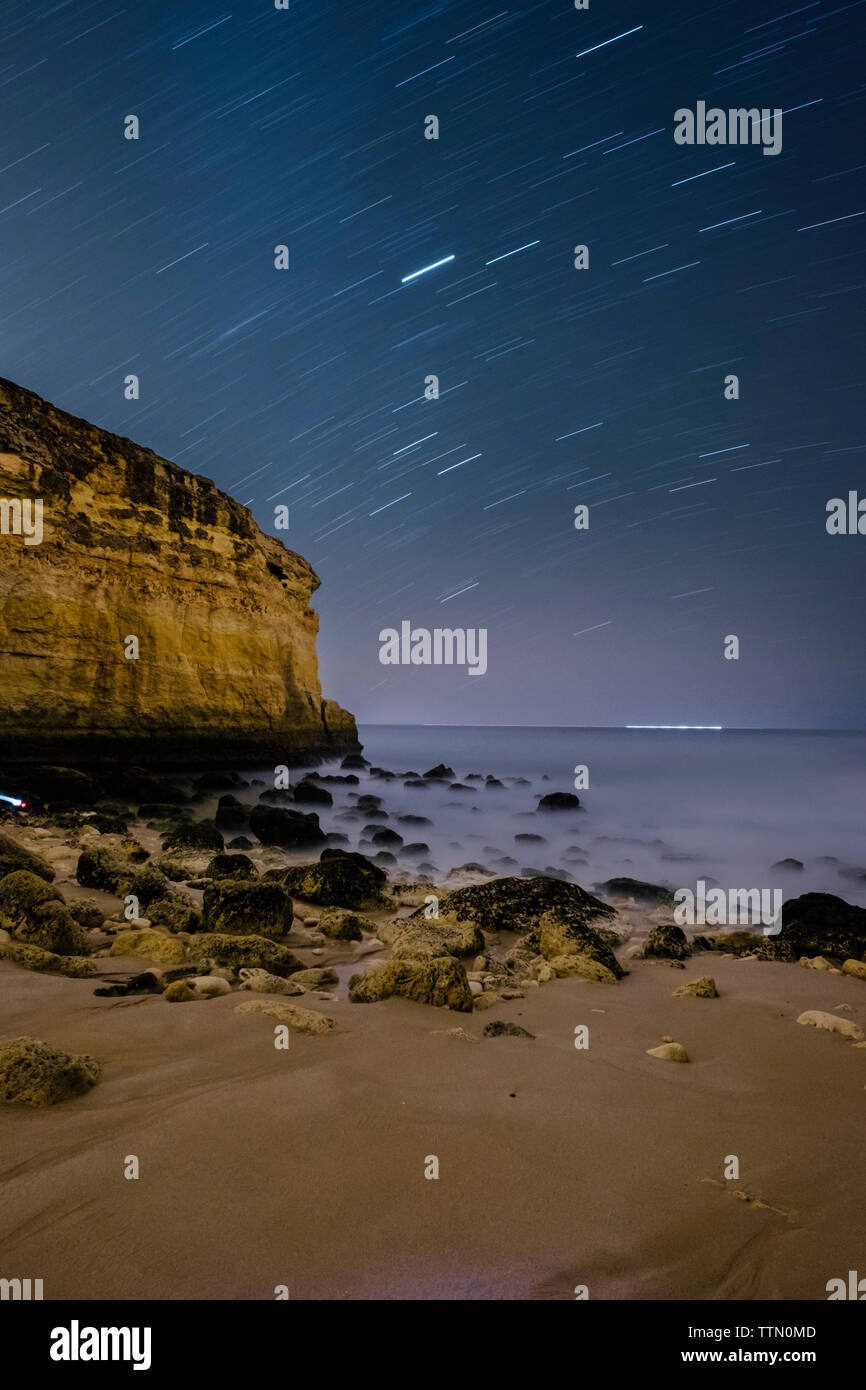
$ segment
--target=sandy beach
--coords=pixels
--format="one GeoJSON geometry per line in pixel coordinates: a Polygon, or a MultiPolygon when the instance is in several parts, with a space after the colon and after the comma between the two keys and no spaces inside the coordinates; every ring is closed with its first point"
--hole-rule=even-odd
{"type": "MultiPolygon", "coordinates": [[[[86,1094],[46,1110],[4,1106],[0,1244],[5,1272],[44,1279],[45,1299],[272,1299],[281,1284],[293,1299],[572,1299],[581,1284],[593,1299],[823,1299],[827,1280],[862,1263],[862,1108],[866,1100],[866,1048],[795,1021],[802,1010],[826,1009],[866,1028],[866,982],[784,963],[701,953],[676,969],[670,962],[629,959],[626,941],[618,954],[630,973],[614,985],[558,978],[481,1012],[465,1014],[394,998],[366,1006],[348,1001],[342,968],[335,998],[302,1000],[336,1023],[326,1037],[292,1031],[288,1051],[275,1050],[272,1018],[235,1015],[239,993],[174,1008],[157,995],[95,998],[92,982],[34,973],[0,960],[4,1036],[27,1035],[100,1060],[100,1082],[86,1094]],[[672,997],[676,986],[705,974],[716,979],[717,999],[672,997]],[[646,1054],[668,1036],[687,1047],[690,1065],[670,1065],[646,1054]],[[481,1036],[495,1018],[520,1025],[535,1037],[481,1036]],[[739,1157],[740,1179],[723,1177],[729,1155],[739,1157]],[[574,1048],[577,1026],[589,1027],[589,1048],[574,1048]],[[128,1155],[139,1159],[139,1179],[123,1177],[128,1155]],[[430,1155],[439,1158],[439,1180],[423,1175],[430,1155]]],[[[305,965],[351,966],[359,945],[332,942],[315,956],[295,933],[286,939],[305,965]]],[[[647,935],[647,914],[632,908],[616,924],[634,943],[647,935]]],[[[100,964],[133,975],[145,966],[140,958],[113,958],[100,964]]]]}

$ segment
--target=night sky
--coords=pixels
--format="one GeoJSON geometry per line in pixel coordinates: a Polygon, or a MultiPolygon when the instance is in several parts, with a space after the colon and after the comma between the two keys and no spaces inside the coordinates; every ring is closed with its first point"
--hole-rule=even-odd
{"type": "Polygon", "coordinates": [[[318,571],[322,687],[364,722],[534,724],[683,723],[834,728],[864,726],[866,537],[827,535],[826,501],[866,487],[862,412],[866,213],[863,56],[866,4],[593,0],[586,12],[563,0],[506,9],[491,3],[270,3],[4,3],[0,20],[2,373],[55,403],[216,481],[272,532],[275,504],[289,504],[292,528],[280,536],[318,571]],[[378,631],[406,619],[416,626],[488,629],[488,672],[380,665],[378,631]],[[768,157],[759,145],[677,146],[673,112],[703,100],[710,106],[783,109],[783,151],[768,157]],[[126,374],[140,376],[141,400],[124,400],[126,374]],[[723,659],[726,635],[740,636],[740,661],[723,659]],[[739,375],[740,400],[723,398],[726,374],[739,375]],[[577,504],[590,505],[589,530],[574,530],[577,504]],[[574,269],[574,246],[589,246],[589,270],[574,269]],[[140,139],[124,139],[126,115],[140,117],[140,139]],[[274,269],[276,245],[289,246],[290,269],[274,269]],[[429,374],[439,376],[440,399],[422,399],[429,374]],[[439,117],[439,140],[424,139],[427,116],[439,117]]]}

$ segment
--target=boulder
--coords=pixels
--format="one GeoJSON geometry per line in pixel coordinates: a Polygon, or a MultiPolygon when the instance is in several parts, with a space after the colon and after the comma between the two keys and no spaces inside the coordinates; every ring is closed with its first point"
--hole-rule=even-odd
{"type": "Polygon", "coordinates": [[[0,881],[0,924],[13,933],[18,940],[58,955],[78,955],[84,953],[87,943],[86,932],[70,913],[58,890],[37,875],[22,869],[7,875],[0,881]]]}
{"type": "Polygon", "coordinates": [[[232,854],[222,853],[213,857],[204,872],[205,877],[213,879],[252,879],[258,877],[258,871],[254,863],[247,855],[239,853],[232,854]]]}
{"type": "Polygon", "coordinates": [[[541,797],[538,802],[537,811],[559,811],[576,810],[581,808],[580,800],[574,793],[564,792],[554,792],[541,797]]]}
{"type": "Polygon", "coordinates": [[[557,955],[551,958],[550,964],[557,977],[577,977],[600,983],[615,984],[618,980],[613,971],[589,955],[578,953],[557,955]]]}
{"type": "Polygon", "coordinates": [[[446,1006],[456,1011],[467,1012],[472,1011],[472,996],[464,967],[452,958],[446,956],[420,960],[392,960],[366,973],[352,976],[349,982],[349,997],[352,1002],[364,1003],[377,1001],[396,995],[418,1002],[440,1007],[446,1006]]]}
{"type": "Polygon", "coordinates": [[[95,1084],[100,1074],[99,1064],[90,1055],[70,1053],[30,1037],[19,1037],[0,1041],[0,1101],[43,1107],[83,1094],[95,1084]]]}
{"type": "Polygon", "coordinates": [[[674,924],[659,924],[650,931],[643,949],[643,955],[647,958],[659,958],[673,960],[686,960],[691,954],[691,949],[684,933],[680,927],[674,924]]]}
{"type": "Polygon", "coordinates": [[[319,862],[289,869],[269,871],[263,878],[278,880],[293,894],[303,900],[323,906],[331,906],[355,909],[379,906],[384,900],[383,889],[388,880],[385,872],[362,854],[348,853],[335,849],[327,852],[319,862]]]}
{"type": "Polygon", "coordinates": [[[320,827],[318,816],[314,813],[306,814],[287,808],[259,803],[250,813],[250,830],[264,844],[274,844],[290,848],[303,847],[324,842],[325,836],[320,827]]]}
{"type": "Polygon", "coordinates": [[[843,959],[862,960],[866,951],[866,909],[848,903],[834,895],[823,893],[810,893],[784,902],[782,909],[782,926],[779,934],[764,938],[761,952],[777,959],[796,960],[802,956],[824,955],[843,959]]]}
{"type": "Polygon", "coordinates": [[[621,979],[626,972],[619,963],[611,947],[599,932],[578,917],[572,919],[558,908],[545,912],[540,919],[537,931],[527,935],[524,944],[530,949],[537,948],[538,952],[550,962],[565,956],[587,956],[615,979],[621,979]]]}
{"type": "Polygon", "coordinates": [[[440,914],[439,918],[429,920],[415,917],[401,918],[378,928],[381,936],[391,946],[393,957],[417,959],[442,956],[466,957],[484,950],[485,942],[483,934],[475,922],[444,917],[440,914]]]}
{"type": "Polygon", "coordinates": [[[54,871],[42,856],[25,848],[10,836],[0,832],[0,879],[17,870],[25,870],[51,883],[55,876],[54,871]]]}
{"type": "Polygon", "coordinates": [[[442,780],[446,779],[453,781],[456,775],[453,769],[441,763],[423,774],[424,779],[442,780]]]}
{"type": "MultiPolygon", "coordinates": [[[[472,919],[485,931],[507,930],[521,934],[536,932],[541,918],[546,912],[555,910],[560,919],[575,926],[590,925],[597,931],[605,931],[604,922],[616,916],[615,910],[575,885],[542,875],[530,878],[504,877],[454,890],[440,899],[439,913],[460,920],[472,919]]],[[[413,916],[422,918],[425,909],[419,908],[413,916]]],[[[609,943],[617,941],[613,932],[608,934],[609,943]]]]}
{"type": "Polygon", "coordinates": [[[95,962],[86,957],[72,955],[66,956],[57,954],[36,946],[15,942],[11,940],[0,942],[0,957],[19,967],[41,973],[55,973],[71,978],[88,978],[98,974],[98,967],[95,962]]]}
{"type": "Polygon", "coordinates": [[[162,836],[163,849],[167,851],[176,849],[194,851],[221,851],[224,846],[223,836],[213,820],[204,820],[180,824],[162,836]]]}
{"type": "Polygon", "coordinates": [[[191,933],[201,930],[201,918],[199,912],[188,903],[178,898],[174,899],[159,899],[150,903],[147,909],[148,918],[153,926],[163,928],[173,933],[184,932],[191,933]]]}
{"type": "Polygon", "coordinates": [[[362,929],[367,926],[366,920],[349,910],[338,908],[331,908],[322,913],[318,920],[317,927],[322,934],[332,939],[349,941],[362,939],[362,929]]]}
{"type": "Polygon", "coordinates": [[[332,1019],[320,1013],[280,1001],[252,1000],[239,1004],[235,1009],[235,1014],[264,1014],[296,1031],[314,1034],[325,1034],[334,1030],[335,1025],[332,1019]]]}
{"type": "Polygon", "coordinates": [[[701,977],[694,980],[686,982],[673,991],[673,996],[685,997],[690,996],[705,998],[717,998],[718,994],[714,979],[710,977],[701,977]]]}
{"type": "Polygon", "coordinates": [[[234,936],[252,934],[275,940],[291,931],[293,916],[292,899],[282,884],[273,881],[237,882],[230,879],[212,881],[204,891],[202,924],[205,931],[223,933],[234,936]]]}
{"type": "Polygon", "coordinates": [[[109,950],[110,956],[129,956],[142,957],[165,963],[180,963],[186,958],[186,949],[184,943],[180,938],[152,928],[136,928],[118,932],[109,950]]]}
{"type": "Polygon", "coordinates": [[[236,936],[223,933],[213,933],[200,936],[190,943],[190,955],[211,971],[216,967],[262,969],[283,977],[287,976],[303,968],[298,958],[286,947],[259,935],[246,935],[236,936]]]}
{"type": "Polygon", "coordinates": [[[674,896],[669,888],[625,877],[616,877],[594,886],[600,891],[611,897],[620,898],[631,898],[637,903],[656,906],[665,906],[673,904],[674,896]]]}

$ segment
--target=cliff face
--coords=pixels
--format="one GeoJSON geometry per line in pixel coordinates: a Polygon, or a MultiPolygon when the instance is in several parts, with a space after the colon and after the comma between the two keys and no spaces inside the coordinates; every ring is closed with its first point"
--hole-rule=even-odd
{"type": "Polygon", "coordinates": [[[0,377],[0,756],[17,759],[130,755],[158,760],[281,760],[286,753],[358,747],[354,717],[321,695],[315,647],[319,619],[308,603],[320,581],[305,560],[259,530],[248,511],[213,484],[128,441],[60,411],[27,390],[0,377]],[[138,659],[127,659],[130,636],[138,639],[138,659]],[[37,499],[42,501],[42,540],[34,543],[39,533],[37,499]]]}

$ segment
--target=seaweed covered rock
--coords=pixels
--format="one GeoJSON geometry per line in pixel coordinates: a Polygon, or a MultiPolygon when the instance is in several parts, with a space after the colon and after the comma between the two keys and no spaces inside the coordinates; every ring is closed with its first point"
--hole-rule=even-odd
{"type": "Polygon", "coordinates": [[[254,863],[247,855],[240,853],[220,853],[212,858],[204,872],[205,877],[216,879],[252,879],[258,877],[258,871],[254,863]]]}
{"type": "Polygon", "coordinates": [[[75,955],[63,956],[36,946],[9,940],[0,942],[0,957],[19,967],[41,973],[55,973],[70,978],[91,978],[98,973],[97,964],[89,958],[75,955]]]}
{"type": "Polygon", "coordinates": [[[293,916],[293,903],[285,887],[277,881],[236,882],[230,879],[220,879],[210,883],[204,892],[202,925],[205,931],[223,933],[234,936],[252,934],[275,940],[291,931],[293,916]]]}
{"type": "MultiPolygon", "coordinates": [[[[439,900],[439,914],[460,920],[473,920],[485,931],[506,930],[522,934],[536,930],[543,914],[555,910],[562,920],[577,925],[593,926],[597,930],[604,930],[604,921],[616,917],[615,910],[576,885],[542,875],[531,877],[504,877],[454,890],[439,900]]],[[[412,917],[424,916],[424,908],[419,908],[412,917]]],[[[609,941],[616,941],[615,935],[609,932],[609,941]]]]}
{"type": "Polygon", "coordinates": [[[278,880],[292,893],[303,900],[319,905],[357,909],[378,906],[384,899],[383,890],[387,882],[387,877],[383,870],[363,855],[334,850],[318,862],[289,869],[269,871],[263,878],[278,880]]]}
{"type": "Polygon", "coordinates": [[[207,850],[220,851],[224,848],[224,840],[220,831],[212,820],[202,820],[180,824],[164,834],[162,840],[164,850],[174,850],[203,851],[207,850]]]}
{"type": "Polygon", "coordinates": [[[660,958],[680,961],[689,958],[691,951],[687,938],[681,928],[674,924],[659,924],[652,929],[647,938],[643,952],[646,958],[660,958]]]}
{"type": "Polygon", "coordinates": [[[783,903],[781,932],[763,939],[760,953],[780,960],[795,960],[802,956],[825,955],[838,958],[860,960],[866,958],[866,909],[853,905],[834,895],[822,893],[809,893],[783,903]]]}
{"type": "Polygon", "coordinates": [[[363,1003],[374,1002],[396,995],[418,1002],[463,1012],[471,1012],[473,998],[465,968],[449,955],[421,960],[398,959],[390,961],[366,973],[352,976],[349,982],[349,997],[351,1001],[363,1003]]]}
{"type": "Polygon", "coordinates": [[[70,913],[59,892],[42,878],[26,870],[18,870],[0,879],[0,924],[13,933],[18,940],[59,955],[76,955],[84,953],[87,943],[85,931],[70,913]]]}
{"type": "Polygon", "coordinates": [[[259,803],[251,812],[249,819],[250,830],[264,844],[273,844],[289,848],[304,847],[325,842],[325,835],[320,826],[317,813],[307,814],[287,808],[259,803]]]}
{"type": "Polygon", "coordinates": [[[141,957],[165,963],[179,964],[186,958],[185,944],[180,938],[152,928],[140,927],[118,932],[110,948],[110,956],[128,956],[141,957]]]}
{"type": "Polygon", "coordinates": [[[211,970],[216,968],[243,969],[261,969],[285,978],[303,968],[301,961],[287,947],[259,935],[231,935],[223,933],[213,933],[198,937],[190,945],[190,955],[200,964],[211,970]]]}
{"type": "Polygon", "coordinates": [[[93,1057],[85,1054],[72,1054],[30,1037],[18,1037],[0,1041],[0,1101],[43,1107],[83,1094],[91,1088],[99,1078],[100,1067],[93,1057]]]}
{"type": "Polygon", "coordinates": [[[331,908],[322,913],[317,924],[317,929],[325,936],[335,940],[362,940],[362,930],[367,924],[365,920],[350,910],[339,908],[331,908]]]}
{"type": "Polygon", "coordinates": [[[189,904],[179,898],[161,898],[152,902],[147,908],[148,918],[154,927],[159,927],[174,933],[183,932],[192,933],[201,930],[201,915],[189,904]]]}
{"type": "Polygon", "coordinates": [[[25,848],[8,835],[0,832],[0,879],[17,870],[26,870],[51,883],[55,876],[54,871],[42,856],[25,848]]]}
{"type": "Polygon", "coordinates": [[[673,997],[686,997],[715,998],[719,996],[714,979],[710,977],[700,977],[692,981],[688,981],[676,988],[673,992],[673,997]]]}
{"type": "Polygon", "coordinates": [[[475,922],[444,918],[440,915],[439,919],[429,920],[412,918],[403,918],[378,929],[381,939],[391,945],[394,958],[422,958],[448,956],[460,957],[473,956],[484,950],[485,942],[483,934],[475,922]]]}
{"type": "Polygon", "coordinates": [[[101,847],[86,847],[80,854],[76,871],[77,880],[83,886],[119,896],[134,894],[143,906],[157,898],[169,896],[171,889],[164,875],[152,865],[139,866],[129,858],[112,849],[101,847]]]}
{"type": "MultiPolygon", "coordinates": [[[[619,963],[610,944],[595,928],[579,918],[575,919],[559,908],[544,912],[535,931],[529,933],[524,941],[528,949],[537,946],[538,952],[549,962],[560,961],[559,969],[554,965],[557,974],[565,973],[562,963],[568,957],[587,957],[615,980],[623,977],[626,972],[619,963]]],[[[585,973],[579,962],[567,973],[585,973]]]]}

